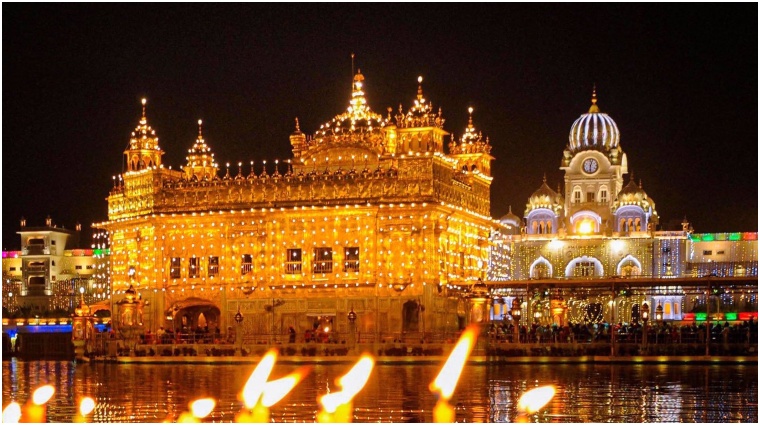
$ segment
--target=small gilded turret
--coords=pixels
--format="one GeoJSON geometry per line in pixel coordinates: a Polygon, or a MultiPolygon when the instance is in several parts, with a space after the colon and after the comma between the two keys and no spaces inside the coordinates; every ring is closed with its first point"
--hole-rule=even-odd
{"type": "Polygon", "coordinates": [[[306,138],[305,134],[301,132],[298,118],[296,116],[295,121],[295,130],[290,136],[290,142],[292,146],[293,154],[294,158],[300,158],[301,154],[306,148],[306,138]]]}

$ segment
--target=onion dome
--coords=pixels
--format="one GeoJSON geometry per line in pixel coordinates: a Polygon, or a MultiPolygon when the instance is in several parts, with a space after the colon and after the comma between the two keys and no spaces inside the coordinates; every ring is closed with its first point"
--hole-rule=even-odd
{"type": "Polygon", "coordinates": [[[510,225],[514,226],[518,228],[521,226],[522,221],[517,215],[513,214],[513,213],[511,209],[511,204],[509,207],[509,212],[505,215],[499,219],[499,222],[506,225],[510,225]]]}
{"type": "Polygon", "coordinates": [[[646,194],[642,187],[641,181],[637,185],[633,178],[633,173],[631,173],[631,177],[627,185],[621,189],[613,203],[612,210],[613,214],[618,209],[625,206],[632,205],[639,206],[646,212],[656,214],[654,201],[646,194]]]}
{"type": "Polygon", "coordinates": [[[404,115],[400,104],[399,109],[399,113],[396,117],[396,124],[398,128],[432,127],[442,128],[445,121],[442,117],[442,110],[440,107],[437,113],[433,111],[433,106],[431,102],[424,98],[422,88],[422,76],[418,76],[418,86],[417,95],[412,107],[404,115]]]}
{"type": "Polygon", "coordinates": [[[546,177],[544,174],[542,185],[530,196],[528,204],[526,206],[526,215],[531,211],[537,209],[549,209],[557,213],[561,210],[564,203],[563,197],[548,186],[546,182],[546,177]]]}
{"type": "Polygon", "coordinates": [[[217,175],[218,165],[214,160],[214,155],[211,151],[211,149],[206,143],[202,133],[202,120],[198,120],[198,136],[192,147],[188,151],[187,164],[184,168],[185,172],[189,174],[199,176],[204,179],[208,176],[212,178],[217,175]]]}
{"type": "Polygon", "coordinates": [[[472,119],[473,107],[468,108],[469,116],[469,121],[464,133],[458,142],[455,139],[453,135],[449,146],[451,154],[459,154],[482,153],[490,154],[491,149],[492,147],[488,138],[483,138],[482,132],[476,131],[472,119]]]}
{"type": "Polygon", "coordinates": [[[158,143],[158,138],[154,129],[147,123],[146,112],[146,105],[147,101],[144,97],[141,101],[142,105],[142,115],[138,125],[131,134],[130,143],[130,150],[160,150],[158,143]]]}
{"type": "Polygon", "coordinates": [[[371,111],[364,94],[363,89],[364,77],[359,69],[353,80],[351,100],[346,112],[336,116],[330,121],[320,126],[320,130],[316,131],[316,137],[321,137],[335,135],[379,131],[386,123],[382,116],[371,111]]]}
{"type": "Polygon", "coordinates": [[[607,114],[600,112],[597,102],[596,91],[594,87],[592,98],[592,104],[588,112],[577,119],[572,125],[569,137],[569,150],[574,153],[579,151],[588,150],[595,150],[607,152],[618,147],[620,136],[619,130],[615,122],[607,114]]]}

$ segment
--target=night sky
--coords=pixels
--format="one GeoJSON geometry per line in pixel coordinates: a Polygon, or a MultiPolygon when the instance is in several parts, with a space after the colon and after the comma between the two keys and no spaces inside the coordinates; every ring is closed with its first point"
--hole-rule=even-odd
{"type": "Polygon", "coordinates": [[[453,4],[211,5],[40,5],[2,4],[3,38],[2,248],[19,249],[19,218],[25,216],[28,226],[41,226],[49,214],[56,224],[72,230],[77,222],[83,223],[83,247],[91,244],[91,223],[107,220],[107,198],[113,176],[122,172],[123,152],[140,117],[140,98],[148,97],[148,120],[158,134],[166,166],[180,167],[197,134],[197,119],[204,119],[204,136],[220,164],[243,162],[246,175],[249,162],[290,158],[289,138],[296,116],[307,135],[347,108],[351,85],[351,52],[365,77],[365,90],[371,109],[385,116],[387,107],[408,109],[416,95],[417,76],[422,74],[425,97],[443,109],[446,130],[460,136],[466,126],[468,106],[474,107],[474,123],[493,144],[492,217],[502,217],[510,207],[521,217],[529,195],[540,186],[544,172],[552,189],[563,179],[559,166],[572,122],[589,108],[593,83],[597,86],[600,108],[617,122],[630,169],[656,204],[662,223],[679,223],[685,215],[697,232],[758,231],[757,4],[723,5],[502,4],[498,5],[453,4]]]}

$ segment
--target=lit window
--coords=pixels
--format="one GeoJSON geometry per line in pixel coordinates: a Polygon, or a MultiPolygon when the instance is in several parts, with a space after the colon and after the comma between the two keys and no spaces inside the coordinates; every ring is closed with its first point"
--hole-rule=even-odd
{"type": "Polygon", "coordinates": [[[607,191],[608,190],[604,189],[600,191],[599,201],[602,203],[604,203],[608,202],[607,199],[607,191]]]}
{"type": "Polygon", "coordinates": [[[208,277],[213,277],[219,274],[219,257],[215,256],[210,256],[208,260],[208,277]]]}
{"type": "Polygon", "coordinates": [[[252,255],[250,254],[243,254],[242,256],[241,269],[241,274],[244,275],[249,273],[253,270],[252,255]]]}
{"type": "Polygon", "coordinates": [[[285,264],[285,274],[300,274],[302,271],[302,249],[287,249],[286,253],[287,257],[285,264]]]}
{"type": "Polygon", "coordinates": [[[349,247],[344,249],[344,272],[359,272],[359,268],[360,264],[359,259],[359,247],[349,247]]]}
{"type": "Polygon", "coordinates": [[[580,261],[575,264],[574,272],[576,277],[593,277],[595,274],[595,264],[592,262],[580,261]]]}
{"type": "Polygon", "coordinates": [[[319,248],[314,248],[314,273],[332,273],[333,264],[332,259],[333,252],[331,247],[323,247],[319,248]]]}
{"type": "Polygon", "coordinates": [[[196,278],[199,277],[200,273],[200,259],[197,257],[190,257],[189,260],[188,273],[188,277],[192,278],[196,278]]]}
{"type": "Polygon", "coordinates": [[[170,261],[170,278],[175,279],[179,279],[181,276],[181,258],[177,257],[172,257],[170,261]]]}
{"type": "Polygon", "coordinates": [[[581,203],[581,196],[582,198],[581,191],[579,190],[575,190],[573,196],[573,202],[576,203],[581,203]]]}

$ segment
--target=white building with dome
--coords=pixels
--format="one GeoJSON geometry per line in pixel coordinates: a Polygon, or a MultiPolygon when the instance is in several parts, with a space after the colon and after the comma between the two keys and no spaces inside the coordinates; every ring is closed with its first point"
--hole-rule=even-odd
{"type": "MultiPolygon", "coordinates": [[[[644,303],[662,307],[664,320],[680,320],[701,301],[693,281],[704,276],[739,278],[757,275],[757,233],[696,234],[685,218],[679,231],[658,230],[659,219],[654,200],[644,191],[641,179],[635,180],[621,145],[621,132],[614,120],[600,109],[595,88],[589,110],[574,121],[570,129],[568,143],[562,154],[559,168],[564,172],[564,181],[553,190],[545,178],[529,198],[521,219],[511,211],[498,221],[500,228],[493,238],[492,257],[489,279],[495,283],[495,295],[491,318],[496,320],[509,318],[515,299],[521,303],[524,319],[544,322],[620,320],[628,321],[637,316],[639,307],[644,303]]],[[[756,306],[756,287],[751,293],[741,286],[734,310],[742,310],[737,306],[750,300],[756,306]]]]}

